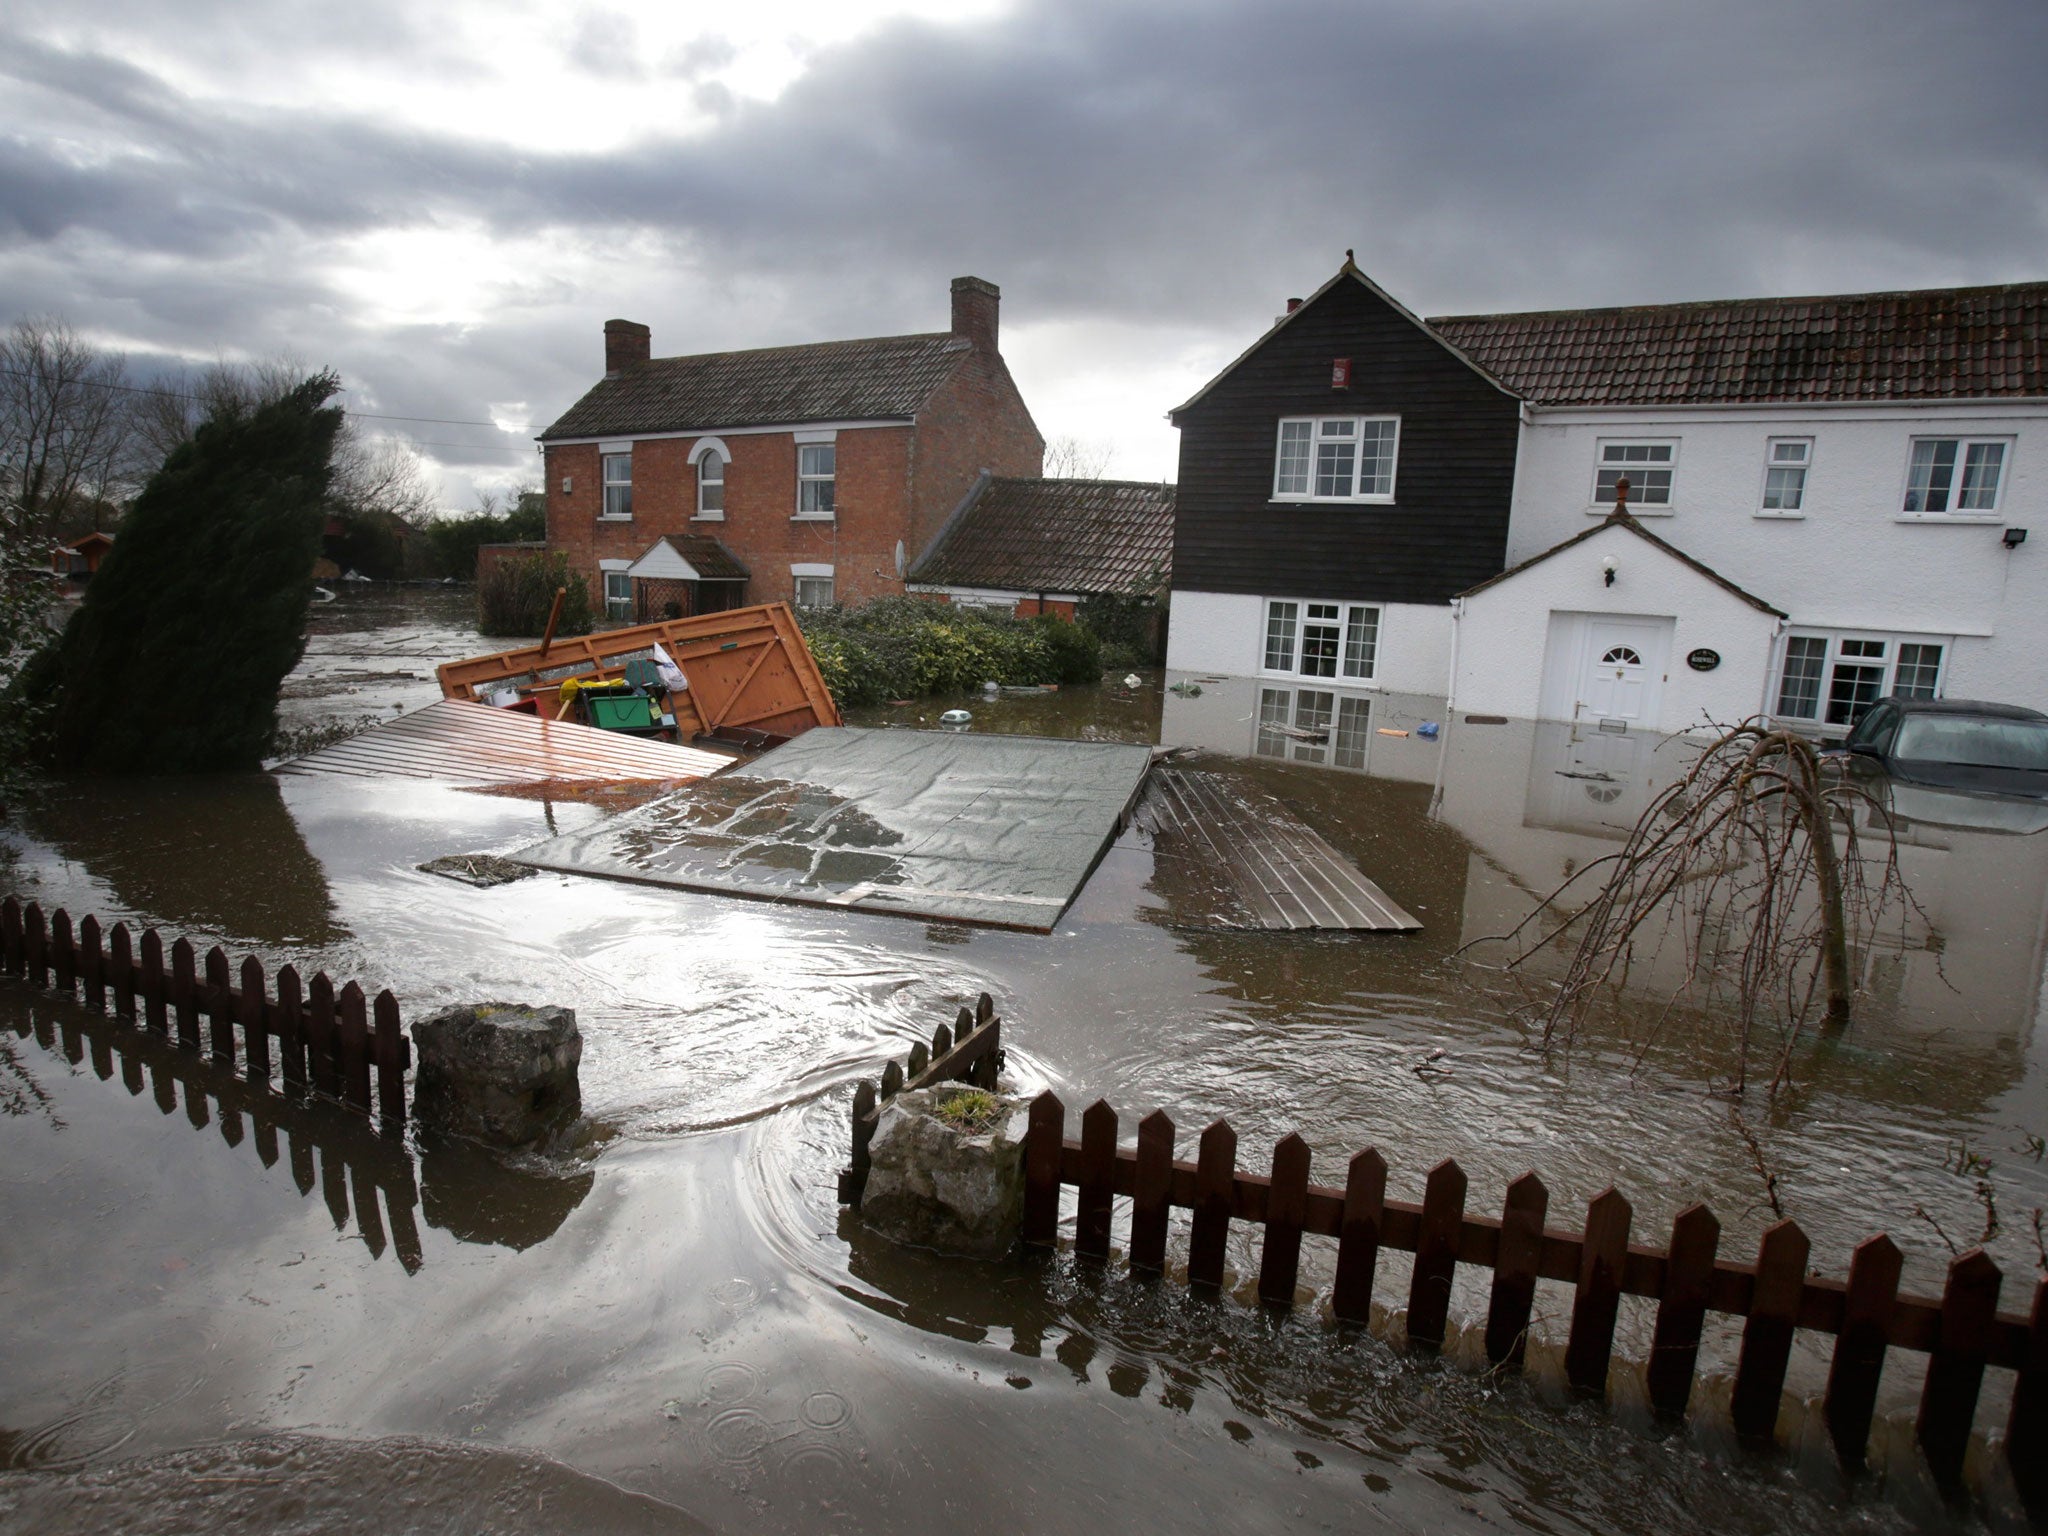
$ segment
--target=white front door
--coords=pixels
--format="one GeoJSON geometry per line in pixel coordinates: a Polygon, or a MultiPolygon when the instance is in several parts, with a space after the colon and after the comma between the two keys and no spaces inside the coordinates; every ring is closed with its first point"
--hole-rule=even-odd
{"type": "Polygon", "coordinates": [[[1662,625],[1635,620],[1623,621],[1595,618],[1588,621],[1578,695],[1582,718],[1655,722],[1661,690],[1665,635],[1662,625]]]}

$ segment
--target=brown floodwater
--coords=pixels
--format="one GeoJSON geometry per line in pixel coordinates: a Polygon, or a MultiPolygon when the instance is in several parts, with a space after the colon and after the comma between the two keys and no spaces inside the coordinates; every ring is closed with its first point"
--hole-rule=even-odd
{"type": "MultiPolygon", "coordinates": [[[[483,891],[417,871],[432,857],[509,850],[598,823],[602,807],[467,793],[438,785],[258,775],[63,790],[6,832],[13,888],[48,905],[130,919],[395,990],[410,1016],[451,1001],[506,997],[574,1006],[585,1034],[584,1103],[602,1135],[580,1158],[508,1165],[446,1143],[381,1138],[333,1107],[268,1095],[74,1004],[0,985],[0,1525],[11,1530],[955,1530],[970,1520],[1033,1530],[1485,1527],[1598,1532],[2018,1527],[1996,1465],[1970,1511],[1945,1509],[1907,1449],[1918,1372],[1893,1353],[1875,1474],[1845,1485],[1811,1411],[1826,1356],[1802,1347],[1776,1457],[1735,1449],[1722,1419],[1733,1334],[1716,1334],[1689,1428],[1650,1424],[1634,1368],[1618,1367],[1611,1408],[1569,1401],[1553,1364],[1570,1296],[1546,1286],[1531,1377],[1481,1373],[1469,1335],[1428,1361],[1398,1347],[1404,1264],[1383,1260],[1381,1328],[1334,1330],[1311,1305],[1287,1317],[1055,1256],[983,1265],[878,1244],[834,1204],[851,1088],[982,990],[1000,1002],[1015,1085],[1139,1114],[1163,1107],[1187,1136],[1227,1115],[1249,1165],[1299,1130],[1328,1182],[1353,1150],[1378,1144],[1405,1199],[1445,1155],[1465,1166],[1478,1210],[1530,1166],[1549,1184],[1554,1223],[1612,1182],[1651,1238],[1690,1200],[1709,1199],[1740,1256],[1771,1220],[1757,1155],[1830,1274],[1865,1235],[1890,1230],[1920,1291],[1988,1225],[2012,1308],[2036,1276],[2048,1106],[2036,1044],[2048,923],[2048,840],[2010,806],[1904,801],[1900,861],[1919,906],[1863,952],[1857,1023],[1797,1050],[1794,1089],[1743,1104],[1751,1145],[1707,1082],[1730,1065],[1711,1006],[1656,1040],[1613,1025],[1546,1059],[1519,1008],[1556,968],[1513,983],[1489,944],[1563,877],[1611,849],[1683,752],[1651,740],[1444,719],[1429,701],[1383,697],[1321,742],[1271,729],[1304,707],[1246,686],[1148,675],[1050,694],[1003,694],[866,712],[853,724],[918,726],[957,703],[985,730],[1175,744],[1281,798],[1424,923],[1416,935],[1242,934],[1183,926],[1155,851],[1126,833],[1049,937],[543,875],[483,891]]],[[[479,649],[457,592],[351,587],[321,609],[283,712],[307,736],[430,701],[434,663],[479,649]]],[[[1462,1273],[1453,1317],[1484,1317],[1481,1277],[1462,1273]]],[[[1628,1305],[1621,1347],[1640,1361],[1648,1317],[1628,1305]]],[[[1303,1283],[1327,1286],[1329,1255],[1312,1239],[1303,1283]]],[[[1639,995],[1660,1009],[1673,977],[1651,966],[1639,995]]],[[[1256,1245],[1235,1234],[1235,1275],[1256,1275],[1256,1245]]],[[[1979,1428],[2000,1419],[1994,1371],[1979,1428]]]]}

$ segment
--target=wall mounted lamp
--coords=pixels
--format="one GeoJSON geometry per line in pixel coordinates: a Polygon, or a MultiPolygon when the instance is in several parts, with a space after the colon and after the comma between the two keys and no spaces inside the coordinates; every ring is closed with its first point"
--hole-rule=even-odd
{"type": "Polygon", "coordinates": [[[1604,584],[1611,587],[1615,582],[1617,566],[1617,560],[1612,556],[1603,557],[1601,564],[1604,580],[1604,584]]]}
{"type": "Polygon", "coordinates": [[[2027,528],[2008,527],[2003,530],[2002,539],[2003,546],[2009,550],[2026,541],[2027,537],[2027,528]]]}

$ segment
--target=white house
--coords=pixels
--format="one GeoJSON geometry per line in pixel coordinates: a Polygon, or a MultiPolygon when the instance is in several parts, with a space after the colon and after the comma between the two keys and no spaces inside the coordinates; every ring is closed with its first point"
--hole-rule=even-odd
{"type": "MultiPolygon", "coordinates": [[[[1983,288],[1443,318],[1414,322],[1520,402],[1503,545],[1491,573],[1448,596],[1444,629],[1403,664],[1382,646],[1380,677],[1325,674],[1336,691],[1420,686],[1417,670],[1443,656],[1437,685],[1456,712],[1628,723],[1668,732],[1758,715],[1838,733],[1883,694],[1987,698],[2048,709],[2048,418],[2048,282],[1983,288]],[[1608,523],[1622,479],[1632,519],[1608,523]]],[[[1375,505],[1347,507],[1354,548],[1379,552],[1389,577],[1353,576],[1361,597],[1382,585],[1410,600],[1423,587],[1408,540],[1390,544],[1375,505]]],[[[1239,651],[1213,622],[1182,637],[1177,619],[1168,666],[1211,671],[1239,651]]],[[[1447,568],[1470,569],[1470,527],[1447,518],[1438,556],[1447,568]]],[[[1493,409],[1468,396],[1473,458],[1491,463],[1493,409]]],[[[1277,498],[1262,511],[1260,538],[1284,542],[1289,511],[1277,498]]],[[[1182,506],[1199,492],[1183,441],[1182,506]]],[[[1373,404],[1409,430],[1399,399],[1373,404]]],[[[1298,679],[1256,663],[1245,674],[1298,679]]],[[[1441,391],[1418,403],[1442,414],[1441,391]]]]}

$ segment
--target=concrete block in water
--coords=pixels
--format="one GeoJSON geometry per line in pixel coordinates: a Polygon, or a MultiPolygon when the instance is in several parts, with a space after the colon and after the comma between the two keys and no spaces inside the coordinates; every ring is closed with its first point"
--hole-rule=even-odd
{"type": "Polygon", "coordinates": [[[582,1042],[573,1010],[552,1006],[535,1007],[505,1003],[477,1003],[447,1008],[410,1025],[417,1056],[414,1103],[422,1123],[500,1147],[525,1147],[552,1139],[578,1122],[581,1107],[578,1073],[582,1042]]]}
{"type": "Polygon", "coordinates": [[[990,1258],[1008,1252],[1020,1232],[1023,1201],[1023,1140],[1028,1124],[1028,1103],[1019,1097],[983,1094],[957,1083],[898,1094],[884,1103],[870,1147],[871,1167],[859,1211],[866,1225],[887,1238],[943,1251],[990,1258]],[[947,1104],[971,1092],[986,1100],[985,1129],[962,1128],[945,1118],[947,1104]]]}

